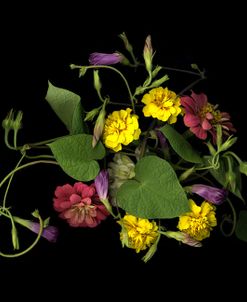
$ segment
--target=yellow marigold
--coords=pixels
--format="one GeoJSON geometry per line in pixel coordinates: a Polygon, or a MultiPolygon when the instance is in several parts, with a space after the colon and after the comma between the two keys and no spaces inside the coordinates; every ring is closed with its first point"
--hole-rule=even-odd
{"type": "Polygon", "coordinates": [[[180,103],[180,99],[175,92],[171,91],[166,88],[159,87],[151,90],[143,96],[142,101],[145,105],[143,111],[145,117],[149,117],[151,116],[165,122],[167,121],[170,124],[177,122],[177,117],[181,112],[180,103]]]}
{"type": "Polygon", "coordinates": [[[190,198],[189,204],[192,211],[184,214],[179,217],[178,229],[181,231],[186,233],[196,240],[200,241],[210,236],[210,232],[217,224],[215,213],[215,206],[204,200],[201,206],[197,206],[194,201],[190,198]]]}
{"type": "Polygon", "coordinates": [[[125,243],[129,248],[131,248],[135,249],[138,254],[141,250],[144,250],[149,247],[154,243],[158,236],[158,227],[155,221],[150,222],[148,219],[138,218],[132,215],[126,214],[122,219],[117,222],[122,226],[122,230],[120,234],[121,241],[125,243]],[[126,239],[127,236],[127,241],[126,239]]]}
{"type": "Polygon", "coordinates": [[[141,131],[139,128],[138,117],[137,115],[131,113],[132,109],[128,108],[125,110],[115,111],[110,114],[107,118],[105,122],[104,130],[103,135],[103,141],[106,147],[113,149],[116,153],[122,149],[122,145],[128,145],[134,140],[138,139],[140,135],[141,131]]]}

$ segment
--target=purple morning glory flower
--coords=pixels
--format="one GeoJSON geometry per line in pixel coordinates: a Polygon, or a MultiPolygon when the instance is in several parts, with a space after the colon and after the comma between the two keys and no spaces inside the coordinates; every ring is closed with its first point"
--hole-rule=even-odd
{"type": "MultiPolygon", "coordinates": [[[[54,226],[48,226],[44,228],[42,234],[40,235],[49,241],[52,242],[56,242],[58,235],[58,228],[54,226]]],[[[30,225],[29,229],[33,231],[33,232],[39,234],[40,224],[35,222],[31,222],[30,225]]]]}
{"type": "Polygon", "coordinates": [[[123,61],[124,57],[123,55],[117,52],[109,54],[110,53],[103,53],[95,52],[89,55],[89,63],[92,65],[110,65],[119,63],[123,61]]]}
{"type": "Polygon", "coordinates": [[[106,170],[102,170],[97,176],[95,179],[94,183],[96,188],[97,193],[101,201],[107,199],[108,193],[108,178],[109,180],[108,172],[106,170]]]}
{"type": "Polygon", "coordinates": [[[219,205],[219,204],[223,203],[227,196],[228,192],[226,189],[221,189],[214,187],[202,184],[191,185],[191,192],[194,193],[195,193],[204,198],[211,203],[219,205]]]}
{"type": "MultiPolygon", "coordinates": [[[[32,220],[23,219],[19,217],[15,216],[13,216],[14,221],[18,223],[32,231],[37,234],[39,233],[40,227],[40,223],[31,221],[32,220]]],[[[48,225],[44,227],[41,236],[43,237],[49,241],[52,242],[56,242],[58,235],[59,232],[57,227],[48,225]]]]}

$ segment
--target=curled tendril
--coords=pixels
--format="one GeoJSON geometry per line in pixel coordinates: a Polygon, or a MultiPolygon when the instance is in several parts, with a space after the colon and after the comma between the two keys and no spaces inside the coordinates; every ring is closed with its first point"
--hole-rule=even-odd
{"type": "MultiPolygon", "coordinates": [[[[21,256],[25,254],[31,250],[39,241],[40,238],[43,231],[44,225],[44,223],[40,215],[38,214],[37,213],[37,217],[39,220],[40,228],[36,238],[34,241],[29,247],[22,251],[18,253],[10,254],[6,254],[0,251],[0,256],[9,258],[13,258],[21,256]]],[[[8,215],[4,215],[4,216],[8,216],[9,217],[8,215]]]]}

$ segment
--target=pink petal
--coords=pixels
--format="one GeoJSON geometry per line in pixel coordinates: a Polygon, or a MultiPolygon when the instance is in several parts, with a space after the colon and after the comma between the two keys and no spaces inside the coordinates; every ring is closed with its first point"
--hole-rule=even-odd
{"type": "Polygon", "coordinates": [[[208,120],[206,119],[204,119],[202,123],[202,127],[204,130],[208,130],[212,128],[212,126],[208,120]]]}
{"type": "Polygon", "coordinates": [[[188,96],[185,96],[180,98],[181,105],[185,108],[186,113],[194,114],[195,112],[195,102],[192,98],[188,96]]]}
{"type": "Polygon", "coordinates": [[[201,108],[205,106],[208,102],[207,96],[203,93],[199,94],[197,94],[192,91],[191,96],[195,101],[197,105],[197,108],[201,108]]]}
{"type": "Polygon", "coordinates": [[[65,196],[70,196],[73,192],[74,194],[74,190],[72,186],[68,184],[67,184],[63,186],[58,186],[55,191],[55,196],[59,198],[61,198],[65,196]]]}
{"type": "Polygon", "coordinates": [[[211,120],[215,117],[211,114],[213,113],[207,112],[205,116],[208,120],[211,120]]]}
{"type": "Polygon", "coordinates": [[[184,124],[188,127],[194,127],[200,124],[200,120],[198,116],[188,113],[184,116],[184,124]]]}
{"type": "Polygon", "coordinates": [[[230,113],[224,112],[222,112],[220,113],[222,118],[226,118],[226,119],[230,120],[231,118],[229,114],[230,113]]]}
{"type": "Polygon", "coordinates": [[[81,197],[77,194],[72,194],[70,197],[70,201],[72,204],[79,203],[81,201],[81,197]]]}
{"type": "Polygon", "coordinates": [[[204,128],[203,130],[201,126],[196,126],[198,127],[193,127],[189,129],[198,137],[198,138],[203,139],[203,140],[207,138],[207,131],[204,130],[204,128]]]}

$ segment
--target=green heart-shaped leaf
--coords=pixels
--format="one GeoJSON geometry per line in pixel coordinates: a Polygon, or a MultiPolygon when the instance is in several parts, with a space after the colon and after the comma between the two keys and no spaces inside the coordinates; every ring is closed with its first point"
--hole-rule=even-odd
{"type": "Polygon", "coordinates": [[[187,197],[178,180],[176,173],[168,162],[156,156],[146,156],[137,163],[135,169],[135,178],[127,181],[120,187],[117,193],[117,202],[120,207],[130,214],[139,217],[151,219],[160,218],[174,218],[189,210],[187,197]]]}
{"type": "Polygon", "coordinates": [[[92,142],[93,136],[86,134],[78,134],[76,135],[71,135],[57,140],[47,145],[51,148],[51,149],[57,161],[66,174],[75,179],[81,181],[87,181],[92,180],[96,177],[99,172],[100,168],[97,160],[102,159],[105,155],[105,149],[103,145],[100,140],[94,148],[92,146],[92,142]]]}
{"type": "Polygon", "coordinates": [[[60,119],[65,125],[68,130],[69,130],[70,134],[77,134],[85,132],[86,127],[83,121],[83,112],[80,100],[80,96],[68,90],[61,88],[55,86],[48,82],[49,86],[48,85],[48,90],[45,98],[54,111],[60,119]]]}

